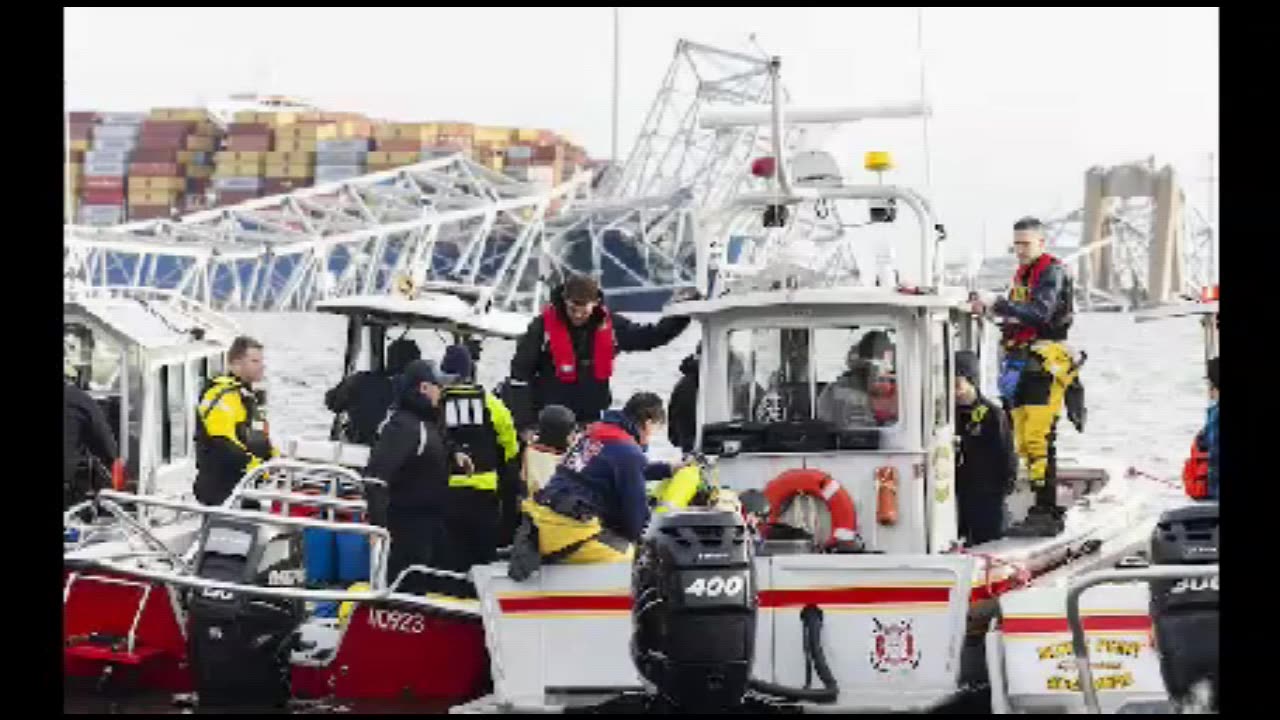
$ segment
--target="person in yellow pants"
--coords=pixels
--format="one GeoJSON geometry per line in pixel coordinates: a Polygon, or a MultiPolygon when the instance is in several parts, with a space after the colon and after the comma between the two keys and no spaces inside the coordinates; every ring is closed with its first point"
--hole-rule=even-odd
{"type": "Polygon", "coordinates": [[[669,477],[674,473],[668,465],[648,463],[643,448],[666,421],[663,401],[656,394],[641,392],[633,396],[620,411],[606,411],[601,421],[590,425],[561,461],[549,482],[521,505],[525,518],[517,531],[508,575],[521,581],[543,564],[566,563],[628,562],[633,554],[633,544],[639,540],[650,516],[645,480],[669,477]]]}
{"type": "Polygon", "coordinates": [[[1015,222],[1013,246],[1019,264],[1007,296],[989,302],[980,298],[971,298],[972,310],[976,315],[988,312],[1002,319],[1004,354],[999,382],[1001,395],[1010,411],[1017,454],[1024,460],[1037,498],[1025,521],[1008,528],[1007,536],[1046,537],[1055,535],[1063,530],[1062,511],[1056,501],[1056,425],[1069,387],[1075,383],[1079,368],[1064,344],[1073,321],[1074,293],[1070,276],[1062,262],[1045,251],[1044,226],[1038,219],[1027,217],[1015,222]]]}

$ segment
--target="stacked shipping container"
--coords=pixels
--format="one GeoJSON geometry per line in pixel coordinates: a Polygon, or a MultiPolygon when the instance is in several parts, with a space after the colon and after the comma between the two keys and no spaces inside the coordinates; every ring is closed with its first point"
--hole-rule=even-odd
{"type": "Polygon", "coordinates": [[[569,178],[587,162],[585,152],[550,131],[483,126],[453,122],[409,123],[376,123],[358,115],[346,113],[238,112],[224,134],[203,109],[156,109],[147,117],[139,114],[71,112],[68,173],[69,215],[82,223],[105,224],[159,217],[288,192],[307,186],[347,180],[368,173],[391,169],[458,152],[465,152],[477,163],[525,182],[548,188],[569,178]]]}

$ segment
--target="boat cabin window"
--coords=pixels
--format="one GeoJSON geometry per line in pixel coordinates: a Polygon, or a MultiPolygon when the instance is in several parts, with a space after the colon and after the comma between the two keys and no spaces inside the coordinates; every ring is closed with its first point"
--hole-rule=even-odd
{"type": "Polygon", "coordinates": [[[896,380],[896,353],[895,328],[882,325],[847,326],[811,328],[755,328],[730,331],[728,376],[731,420],[770,423],[813,419],[831,422],[839,430],[868,429],[895,425],[900,414],[896,380]]]}
{"type": "Polygon", "coordinates": [[[164,365],[161,371],[160,398],[162,405],[160,416],[162,424],[161,450],[163,462],[172,462],[186,457],[188,453],[187,446],[188,439],[185,371],[182,363],[164,365]]]}
{"type": "Polygon", "coordinates": [[[953,382],[947,382],[951,374],[952,352],[952,341],[946,322],[936,322],[931,333],[931,365],[934,423],[934,428],[940,428],[951,424],[954,410],[954,401],[952,397],[954,391],[953,382]]]}

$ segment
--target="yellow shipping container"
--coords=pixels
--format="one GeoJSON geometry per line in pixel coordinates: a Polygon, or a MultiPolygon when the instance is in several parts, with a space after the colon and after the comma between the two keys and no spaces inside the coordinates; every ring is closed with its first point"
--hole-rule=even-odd
{"type": "Polygon", "coordinates": [[[308,179],[314,176],[313,169],[310,164],[280,164],[270,163],[265,166],[264,176],[268,178],[308,179]]]}
{"type": "Polygon", "coordinates": [[[305,138],[317,140],[337,139],[338,129],[336,124],[309,124],[297,124],[282,126],[276,130],[277,141],[286,139],[305,138]]]}
{"type": "Polygon", "coordinates": [[[239,123],[251,123],[258,122],[257,117],[258,113],[256,111],[248,110],[242,110],[244,111],[239,111],[234,114],[234,122],[239,123]]]}
{"type": "Polygon", "coordinates": [[[265,165],[261,163],[227,163],[217,165],[214,170],[213,177],[256,177],[261,176],[265,165]]]}
{"type": "Polygon", "coordinates": [[[260,163],[265,162],[268,153],[264,151],[223,151],[214,154],[215,163],[260,163]]]}
{"type": "Polygon", "coordinates": [[[355,120],[345,120],[337,124],[338,132],[337,139],[366,138],[372,136],[372,125],[369,121],[355,120]]]}
{"type": "Polygon", "coordinates": [[[439,128],[439,134],[442,135],[472,137],[476,130],[476,126],[471,123],[440,123],[439,128]]]}
{"type": "Polygon", "coordinates": [[[185,178],[179,177],[149,177],[133,176],[128,178],[128,185],[130,193],[137,191],[182,191],[185,187],[185,178]]]}
{"type": "Polygon", "coordinates": [[[213,176],[215,169],[213,166],[205,165],[188,165],[186,168],[186,177],[193,178],[209,178],[213,176]]]}
{"type": "Polygon", "coordinates": [[[371,151],[367,154],[366,161],[369,166],[377,165],[390,165],[391,163],[390,157],[391,153],[384,151],[371,151]]]}
{"type": "Polygon", "coordinates": [[[276,139],[275,148],[276,152],[286,152],[290,153],[299,152],[306,152],[311,153],[315,152],[317,141],[313,138],[303,138],[283,139],[276,139]]]}
{"type": "Polygon", "coordinates": [[[497,155],[489,159],[488,167],[496,171],[501,172],[504,168],[504,157],[501,155],[497,155]]]}
{"type": "Polygon", "coordinates": [[[367,168],[370,173],[396,169],[399,166],[388,163],[377,163],[369,162],[367,168]]]}
{"type": "Polygon", "coordinates": [[[290,165],[309,164],[314,162],[314,153],[310,152],[290,152],[274,151],[265,154],[265,162],[269,164],[290,165]]]}
{"type": "Polygon", "coordinates": [[[181,192],[177,190],[140,190],[136,191],[131,189],[128,195],[128,204],[133,205],[160,205],[173,203],[181,192]]]}
{"type": "Polygon", "coordinates": [[[172,121],[193,122],[204,123],[208,121],[209,117],[207,110],[200,108],[157,108],[150,111],[149,118],[153,120],[172,121]]]}
{"type": "Polygon", "coordinates": [[[496,127],[476,126],[474,130],[474,139],[477,144],[505,143],[509,141],[511,136],[511,129],[503,127],[496,127]]]}
{"type": "Polygon", "coordinates": [[[396,152],[389,152],[385,153],[390,164],[397,165],[411,164],[417,162],[420,154],[413,151],[398,151],[396,152]]]}
{"type": "Polygon", "coordinates": [[[71,177],[79,177],[83,175],[83,165],[79,163],[71,163],[66,165],[67,171],[71,177]]]}
{"type": "Polygon", "coordinates": [[[186,149],[192,151],[197,151],[208,152],[215,149],[215,138],[210,136],[194,135],[188,135],[186,139],[186,149]]]}
{"type": "Polygon", "coordinates": [[[381,140],[402,139],[427,140],[433,139],[439,132],[439,126],[435,123],[396,123],[374,127],[374,137],[381,140]]]}
{"type": "Polygon", "coordinates": [[[523,128],[516,131],[516,140],[519,142],[535,142],[539,139],[541,130],[535,129],[531,129],[523,128]]]}
{"type": "Polygon", "coordinates": [[[273,128],[279,127],[283,125],[289,125],[297,122],[299,113],[295,112],[257,112],[252,122],[256,122],[266,124],[273,128]]]}
{"type": "Polygon", "coordinates": [[[70,140],[69,146],[71,150],[75,150],[88,151],[90,146],[90,140],[85,139],[70,140]]]}

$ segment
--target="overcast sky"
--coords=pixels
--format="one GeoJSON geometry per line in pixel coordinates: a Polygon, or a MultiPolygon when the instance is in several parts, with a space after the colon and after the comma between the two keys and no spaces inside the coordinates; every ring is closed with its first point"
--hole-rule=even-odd
{"type": "MultiPolygon", "coordinates": [[[[393,120],[453,120],[554,129],[585,145],[592,157],[609,156],[613,29],[611,8],[74,8],[65,10],[67,104],[70,109],[131,110],[198,104],[244,90],[296,94],[328,109],[356,111],[393,120]]],[[[1205,210],[1209,155],[1218,145],[1218,13],[1214,8],[925,8],[923,18],[926,93],[935,113],[929,124],[930,191],[953,241],[950,255],[984,242],[990,250],[1004,249],[1013,219],[1027,213],[1050,215],[1080,206],[1085,168],[1152,156],[1179,169],[1190,203],[1205,210]]],[[[916,100],[920,85],[915,8],[629,8],[621,10],[621,148],[630,148],[680,37],[745,52],[751,32],[767,52],[783,57],[785,82],[796,105],[869,104],[916,100]]],[[[925,156],[919,120],[853,125],[832,138],[830,147],[847,165],[847,177],[867,181],[860,160],[865,149],[890,150],[898,164],[891,181],[925,187],[925,156]]]]}

